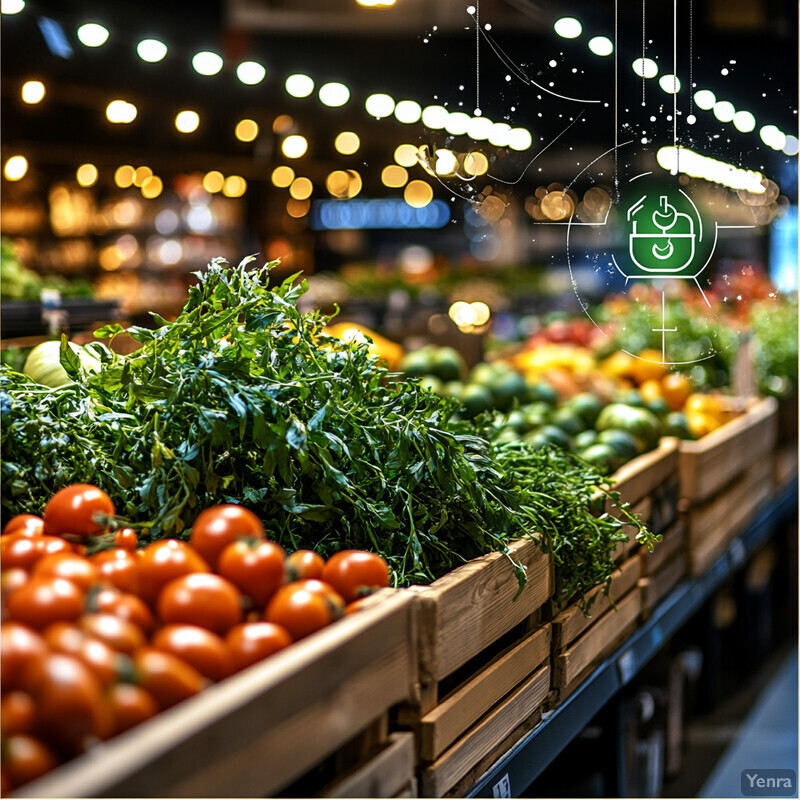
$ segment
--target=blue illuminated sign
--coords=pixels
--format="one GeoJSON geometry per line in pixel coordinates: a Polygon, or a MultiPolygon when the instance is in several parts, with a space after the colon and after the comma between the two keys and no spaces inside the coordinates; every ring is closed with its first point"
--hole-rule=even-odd
{"type": "Polygon", "coordinates": [[[433,200],[423,208],[414,208],[401,199],[391,198],[389,199],[372,199],[328,200],[314,201],[311,212],[311,226],[312,230],[371,229],[434,229],[444,227],[450,220],[450,207],[442,200],[433,200]]]}

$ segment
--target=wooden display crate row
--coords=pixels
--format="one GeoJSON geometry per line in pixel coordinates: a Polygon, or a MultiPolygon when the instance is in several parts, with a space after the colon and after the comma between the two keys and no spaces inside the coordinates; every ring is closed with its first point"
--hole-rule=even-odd
{"type": "Polygon", "coordinates": [[[775,490],[771,459],[763,457],[741,475],[710,499],[699,506],[689,508],[686,512],[687,535],[690,573],[695,576],[704,572],[725,549],[733,538],[749,520],[760,505],[770,498],[775,490]]]}
{"type": "Polygon", "coordinates": [[[682,441],[680,445],[680,464],[681,498],[689,500],[694,505],[703,502],[732,482],[749,466],[766,457],[773,450],[777,431],[777,403],[773,397],[760,400],[747,400],[747,411],[697,441],[682,441]]]}
{"type": "Polygon", "coordinates": [[[540,721],[542,709],[550,688],[550,667],[545,663],[487,715],[483,718],[432,764],[422,767],[420,774],[420,794],[424,797],[441,797],[447,794],[459,794],[459,783],[479,769],[485,769],[487,760],[492,761],[499,757],[498,748],[508,741],[509,732],[514,731],[522,725],[532,726],[540,721]]]}
{"type": "MultiPolygon", "coordinates": [[[[384,744],[359,763],[340,775],[337,779],[318,792],[313,796],[344,798],[388,798],[400,796],[413,797],[416,793],[414,736],[410,733],[396,732],[389,735],[384,744]]],[[[293,791],[291,796],[311,796],[307,792],[296,795],[293,791]]]]}
{"type": "Polygon", "coordinates": [[[206,689],[203,693],[170,709],[17,790],[16,796],[45,797],[251,797],[276,795],[335,752],[363,736],[380,739],[388,709],[414,695],[416,675],[415,597],[407,591],[381,590],[361,610],[295,644],[267,660],[206,689]]]}
{"type": "Polygon", "coordinates": [[[609,610],[566,648],[563,652],[553,654],[553,691],[547,703],[552,706],[562,701],[583,682],[600,660],[606,656],[636,629],[641,610],[641,593],[638,585],[617,603],[616,610],[609,610]]]}
{"type": "Polygon", "coordinates": [[[634,506],[645,497],[650,496],[658,489],[673,482],[678,473],[679,463],[678,450],[680,441],[672,437],[661,438],[658,447],[633,459],[618,470],[613,476],[615,480],[613,490],[619,492],[622,500],[634,506]]]}
{"type": "Polygon", "coordinates": [[[656,544],[652,552],[647,551],[644,547],[639,552],[642,577],[646,577],[657,573],[679,553],[686,549],[686,527],[683,520],[678,519],[663,533],[661,541],[656,544]]]}
{"type": "Polygon", "coordinates": [[[681,551],[658,570],[640,579],[639,584],[642,596],[641,601],[641,613],[643,621],[648,619],[657,605],[685,576],[687,572],[687,556],[685,552],[681,551]]]}
{"type": "Polygon", "coordinates": [[[586,600],[594,596],[588,618],[576,603],[569,605],[552,619],[552,650],[554,654],[562,653],[583,633],[592,626],[598,623],[603,616],[612,609],[612,600],[615,604],[637,585],[641,574],[641,559],[636,555],[621,565],[613,575],[608,595],[605,592],[603,587],[598,587],[587,593],[586,600]]]}

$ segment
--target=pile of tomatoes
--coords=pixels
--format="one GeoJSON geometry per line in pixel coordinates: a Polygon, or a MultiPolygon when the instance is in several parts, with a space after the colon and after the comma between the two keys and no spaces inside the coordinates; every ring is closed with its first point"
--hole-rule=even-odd
{"type": "Polygon", "coordinates": [[[99,741],[106,740],[199,693],[206,686],[242,670],[322,628],[357,607],[363,595],[390,584],[387,565],[379,555],[354,550],[338,552],[326,561],[308,549],[287,555],[279,545],[267,539],[259,518],[241,505],[222,505],[205,510],[196,518],[188,541],[163,539],[139,548],[134,529],[115,526],[113,504],[99,488],[76,484],[56,492],[41,516],[21,515],[9,520],[0,539],[2,566],[2,625],[0,629],[2,795],[37,777],[99,741]]]}

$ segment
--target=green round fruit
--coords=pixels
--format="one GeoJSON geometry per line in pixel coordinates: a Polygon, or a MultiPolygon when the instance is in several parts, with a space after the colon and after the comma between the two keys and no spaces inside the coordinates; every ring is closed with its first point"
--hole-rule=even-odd
{"type": "Polygon", "coordinates": [[[420,377],[431,373],[431,352],[427,347],[407,353],[400,361],[397,369],[410,377],[420,377]]]}
{"type": "Polygon", "coordinates": [[[609,444],[597,443],[578,453],[580,457],[605,473],[610,473],[616,470],[620,462],[619,456],[609,444]]]}
{"type": "Polygon", "coordinates": [[[664,420],[661,433],[665,436],[674,436],[683,439],[690,439],[694,438],[691,433],[686,415],[682,412],[675,411],[667,414],[664,420]]]}
{"type": "Polygon", "coordinates": [[[470,384],[465,386],[459,398],[462,405],[462,416],[467,419],[473,418],[479,414],[491,408],[493,403],[493,398],[489,391],[485,387],[474,384],[470,384]]]}
{"type": "Polygon", "coordinates": [[[525,417],[526,423],[525,430],[528,431],[541,427],[549,423],[552,410],[550,406],[545,403],[538,402],[524,406],[520,409],[525,417]]]}
{"type": "Polygon", "coordinates": [[[520,374],[510,370],[509,372],[493,380],[488,386],[494,398],[496,407],[502,411],[505,411],[512,407],[515,400],[519,401],[523,401],[527,392],[527,387],[524,380],[520,374]]]}
{"type": "Polygon", "coordinates": [[[665,398],[657,397],[647,403],[646,407],[662,420],[670,411],[670,407],[665,398]]]}
{"type": "Polygon", "coordinates": [[[638,440],[632,435],[625,430],[615,429],[606,429],[598,434],[597,442],[608,445],[625,461],[627,461],[637,456],[640,452],[638,440]]]}
{"type": "Polygon", "coordinates": [[[565,405],[570,408],[580,416],[588,427],[593,426],[604,405],[601,399],[592,393],[586,392],[577,395],[570,399],[565,405]]]}
{"type": "Polygon", "coordinates": [[[639,408],[647,408],[646,404],[640,392],[634,388],[621,394],[617,401],[618,403],[639,408]]]}
{"type": "Polygon", "coordinates": [[[598,432],[592,429],[587,429],[576,435],[574,439],[574,445],[577,451],[580,451],[585,449],[596,443],[598,439],[598,432]]]}
{"type": "Polygon", "coordinates": [[[440,379],[431,375],[426,375],[421,380],[419,385],[421,389],[436,393],[437,394],[442,394],[443,383],[440,379]]]}
{"type": "Polygon", "coordinates": [[[507,416],[504,421],[504,426],[509,429],[513,430],[518,433],[522,433],[529,429],[526,424],[526,416],[520,409],[513,409],[507,416]]]}
{"type": "Polygon", "coordinates": [[[441,347],[434,352],[432,360],[432,372],[443,381],[453,381],[459,379],[462,375],[466,373],[466,365],[460,353],[451,347],[441,347]]]}
{"type": "Polygon", "coordinates": [[[637,440],[640,452],[645,452],[657,446],[661,427],[659,419],[649,410],[619,403],[614,403],[605,407],[599,416],[595,428],[600,432],[611,429],[625,430],[637,440]]]}
{"type": "Polygon", "coordinates": [[[569,436],[574,436],[587,429],[587,425],[584,419],[578,413],[568,406],[564,406],[555,410],[551,416],[551,422],[566,432],[569,436]]]}
{"type": "Polygon", "coordinates": [[[555,406],[558,401],[558,395],[556,391],[549,382],[543,379],[528,385],[528,397],[531,402],[544,402],[551,406],[555,406]]]}
{"type": "Polygon", "coordinates": [[[504,444],[519,441],[520,437],[516,431],[510,428],[505,428],[498,433],[492,440],[494,444],[504,444]]]}
{"type": "Polygon", "coordinates": [[[450,381],[443,384],[442,389],[442,394],[448,397],[459,398],[464,388],[464,384],[459,381],[450,381]]]}
{"type": "Polygon", "coordinates": [[[546,425],[529,433],[524,438],[525,441],[532,444],[536,447],[540,442],[555,445],[569,451],[573,450],[573,444],[571,438],[560,428],[553,425],[546,425]]]}

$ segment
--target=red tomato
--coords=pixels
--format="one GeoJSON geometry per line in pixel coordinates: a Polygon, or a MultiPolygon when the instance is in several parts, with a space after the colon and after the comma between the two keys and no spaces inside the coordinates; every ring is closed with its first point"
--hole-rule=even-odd
{"type": "Polygon", "coordinates": [[[271,596],[283,584],[285,551],[278,545],[270,541],[249,538],[238,540],[226,546],[220,555],[217,564],[217,572],[229,580],[244,594],[250,597],[254,605],[263,607],[271,596]]]}
{"type": "Polygon", "coordinates": [[[104,712],[102,707],[100,683],[87,667],[76,658],[59,653],[50,653],[43,658],[38,668],[25,680],[36,704],[39,726],[52,742],[71,752],[80,752],[88,743],[89,737],[99,737],[103,735],[104,712]]]}
{"type": "Polygon", "coordinates": [[[239,538],[252,538],[263,539],[265,535],[262,523],[255,514],[242,506],[227,504],[206,509],[198,516],[192,527],[189,542],[215,571],[218,558],[225,547],[239,538]]]}
{"type": "Polygon", "coordinates": [[[229,647],[232,656],[234,671],[240,671],[287,647],[292,643],[292,639],[287,630],[281,626],[268,622],[247,622],[234,626],[226,635],[225,640],[229,647]]]}
{"type": "Polygon", "coordinates": [[[98,572],[96,568],[88,559],[74,553],[58,553],[45,556],[35,563],[31,574],[32,578],[41,577],[57,577],[69,580],[85,592],[98,580],[98,572]]]}
{"type": "Polygon", "coordinates": [[[308,550],[298,550],[287,557],[285,564],[287,582],[291,582],[303,579],[317,579],[321,578],[325,562],[323,558],[315,552],[308,550]]]}
{"type": "Polygon", "coordinates": [[[157,605],[159,616],[164,623],[182,623],[200,626],[221,634],[242,620],[242,597],[238,589],[227,579],[218,575],[206,573],[194,573],[175,578],[164,587],[159,596],[157,605]]]}
{"type": "Polygon", "coordinates": [[[54,752],[45,744],[41,740],[25,734],[16,734],[8,737],[3,744],[3,772],[12,786],[16,788],[41,776],[58,766],[58,760],[54,752]]]}
{"type": "Polygon", "coordinates": [[[115,546],[132,552],[137,549],[138,541],[138,537],[134,529],[129,527],[124,527],[117,530],[114,535],[114,542],[115,546]]]}
{"type": "Polygon", "coordinates": [[[91,562],[97,570],[99,578],[111,584],[123,592],[137,594],[140,587],[140,560],[135,554],[123,548],[115,548],[108,550],[102,551],[90,557],[91,562]]]}
{"type": "Polygon", "coordinates": [[[169,624],[157,631],[150,642],[156,649],[171,653],[184,661],[210,680],[217,682],[231,674],[233,670],[233,663],[230,649],[223,639],[207,629],[195,625],[169,624]]]}
{"type": "Polygon", "coordinates": [[[43,515],[45,532],[49,534],[58,534],[69,533],[83,537],[100,535],[108,526],[109,520],[115,513],[113,504],[107,494],[97,487],[85,484],[74,484],[58,491],[46,504],[43,515]]]}
{"type": "Polygon", "coordinates": [[[210,571],[208,564],[195,550],[180,540],[169,539],[153,542],[142,550],[136,551],[139,562],[139,595],[149,604],[154,604],[161,589],[170,581],[183,575],[194,573],[206,573],[210,571]]]}
{"type": "Polygon", "coordinates": [[[107,701],[112,717],[112,734],[117,735],[154,716],[161,710],[152,694],[140,686],[124,683],[119,683],[114,685],[108,690],[107,701]]]}
{"type": "Polygon", "coordinates": [[[145,645],[146,641],[144,634],[136,625],[129,621],[110,614],[86,614],[79,619],[78,626],[83,632],[106,643],[110,647],[119,652],[129,654],[133,653],[136,649],[145,645]]]}
{"type": "Polygon", "coordinates": [[[149,634],[155,626],[155,619],[149,608],[140,598],[133,594],[121,592],[117,589],[105,588],[94,594],[90,594],[87,604],[87,610],[92,613],[110,614],[131,622],[141,629],[145,634],[149,634]]]}
{"type": "Polygon", "coordinates": [[[12,621],[3,623],[0,627],[0,673],[3,691],[9,691],[21,687],[25,675],[34,670],[36,665],[47,653],[47,644],[40,634],[26,626],[17,622],[12,621]]]}
{"type": "Polygon", "coordinates": [[[14,517],[7,523],[3,530],[3,536],[9,535],[13,533],[17,533],[28,537],[42,535],[44,531],[44,522],[42,518],[31,514],[22,514],[14,517]]]}
{"type": "Polygon", "coordinates": [[[21,690],[4,692],[0,701],[0,729],[3,737],[21,733],[30,733],[33,729],[36,717],[36,707],[33,699],[30,694],[21,690]]]}
{"type": "Polygon", "coordinates": [[[378,588],[389,587],[389,572],[388,567],[384,559],[378,555],[364,551],[354,550],[346,550],[335,554],[326,562],[321,579],[328,583],[343,597],[346,602],[351,602],[378,588]]]}
{"type": "Polygon", "coordinates": [[[45,640],[52,651],[72,656],[80,661],[90,670],[104,688],[114,683],[123,675],[130,672],[130,666],[127,662],[128,657],[115,651],[104,642],[87,634],[71,623],[54,623],[46,628],[43,633],[45,640]]]}
{"type": "Polygon", "coordinates": [[[33,537],[18,532],[0,538],[0,558],[4,569],[19,567],[30,571],[38,560],[47,555],[62,552],[73,553],[70,543],[58,537],[46,536],[42,535],[33,537]]]}
{"type": "Polygon", "coordinates": [[[341,598],[337,598],[335,592],[320,581],[308,580],[285,585],[277,591],[268,605],[264,615],[264,620],[283,626],[294,640],[298,640],[328,625],[341,615],[344,604],[341,598]]]}
{"type": "Polygon", "coordinates": [[[150,647],[142,647],[134,654],[134,663],[139,685],[152,694],[162,708],[168,708],[200,692],[207,682],[199,672],[181,659],[169,653],[150,647]]]}
{"type": "Polygon", "coordinates": [[[15,568],[5,569],[0,574],[0,602],[2,605],[2,620],[4,621],[11,616],[7,608],[7,599],[11,593],[27,582],[29,576],[25,570],[19,567],[13,567],[15,568]]]}
{"type": "Polygon", "coordinates": [[[42,577],[33,577],[8,597],[8,608],[11,618],[35,628],[40,629],[53,622],[74,620],[83,613],[85,601],[84,593],[72,582],[62,578],[46,576],[42,577]]]}

